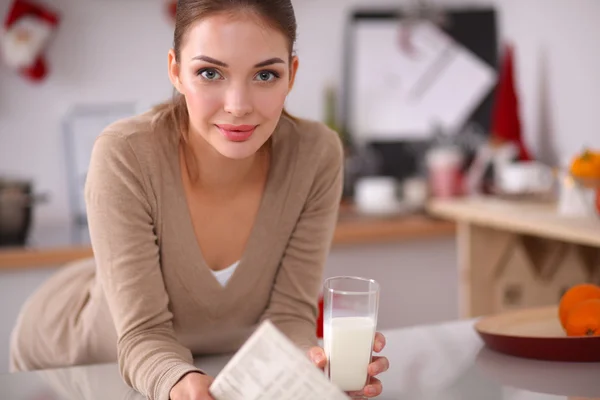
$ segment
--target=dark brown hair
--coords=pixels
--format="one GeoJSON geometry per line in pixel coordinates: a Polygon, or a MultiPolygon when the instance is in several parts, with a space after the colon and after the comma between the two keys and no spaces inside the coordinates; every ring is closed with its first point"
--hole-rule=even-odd
{"type": "MultiPolygon", "coordinates": [[[[173,46],[176,62],[180,61],[181,48],[192,25],[200,20],[216,14],[229,13],[234,15],[240,12],[246,12],[250,15],[254,14],[269,26],[282,32],[288,40],[289,56],[290,64],[293,56],[293,50],[297,33],[297,25],[291,0],[178,0],[176,14],[173,46]]],[[[175,92],[172,100],[155,107],[156,114],[155,123],[166,123],[172,129],[178,132],[180,138],[184,144],[188,142],[189,117],[184,96],[175,92]]],[[[195,168],[188,164],[194,160],[186,155],[186,161],[193,179],[196,177],[195,168]]],[[[282,113],[290,118],[294,118],[284,109],[282,113]]]]}

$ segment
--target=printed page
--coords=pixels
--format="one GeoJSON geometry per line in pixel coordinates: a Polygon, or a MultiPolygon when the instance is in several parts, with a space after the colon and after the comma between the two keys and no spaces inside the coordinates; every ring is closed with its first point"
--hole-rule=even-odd
{"type": "Polygon", "coordinates": [[[348,400],[348,396],[341,391],[327,379],[323,372],[314,366],[305,354],[299,349],[269,321],[265,321],[261,325],[233,357],[215,379],[210,389],[212,396],[217,400],[348,400]]]}

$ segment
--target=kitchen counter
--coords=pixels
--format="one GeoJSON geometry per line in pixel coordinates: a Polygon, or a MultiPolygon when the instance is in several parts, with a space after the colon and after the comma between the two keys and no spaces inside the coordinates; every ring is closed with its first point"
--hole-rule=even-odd
{"type": "MultiPolygon", "coordinates": [[[[340,211],[340,215],[333,241],[333,246],[341,246],[400,241],[444,237],[452,237],[455,233],[455,223],[432,218],[424,214],[415,214],[381,217],[362,215],[356,212],[352,206],[344,204],[340,211]]],[[[0,248],[0,269],[35,268],[51,267],[86,257],[90,257],[94,254],[89,244],[72,244],[68,243],[57,244],[55,240],[51,245],[45,244],[43,240],[37,240],[36,245],[20,248],[0,248]]],[[[50,232],[45,236],[57,236],[50,232]]]]}
{"type": "MultiPolygon", "coordinates": [[[[554,400],[563,395],[570,400],[600,398],[600,386],[597,381],[600,374],[600,363],[573,363],[547,362],[517,358],[497,353],[485,347],[473,328],[474,320],[462,320],[433,325],[412,327],[385,331],[387,346],[384,353],[390,361],[390,370],[380,376],[385,392],[376,399],[387,400],[479,399],[492,400],[554,400]]],[[[116,364],[105,364],[0,375],[0,391],[5,398],[16,399],[89,400],[143,400],[144,398],[123,383],[116,364]]],[[[225,355],[195,359],[195,364],[214,377],[221,370],[230,357],[225,355]]]]}
{"type": "Polygon", "coordinates": [[[452,200],[435,200],[429,203],[428,211],[441,218],[493,228],[509,232],[524,234],[567,242],[600,247],[600,218],[572,218],[558,215],[556,203],[545,201],[525,201],[507,200],[491,197],[480,197],[452,200]]]}
{"type": "Polygon", "coordinates": [[[578,218],[559,215],[555,202],[511,200],[490,197],[467,198],[432,201],[427,208],[431,214],[457,223],[460,312],[461,317],[474,317],[516,308],[552,305],[557,304],[563,292],[572,285],[583,282],[600,283],[600,218],[578,218]]]}

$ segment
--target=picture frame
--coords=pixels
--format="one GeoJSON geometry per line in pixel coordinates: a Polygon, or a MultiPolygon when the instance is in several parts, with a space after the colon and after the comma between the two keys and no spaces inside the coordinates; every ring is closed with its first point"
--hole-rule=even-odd
{"type": "Polygon", "coordinates": [[[72,240],[78,243],[84,242],[87,235],[87,216],[84,195],[84,188],[92,150],[96,139],[108,125],[120,119],[132,116],[138,111],[136,102],[115,102],[111,103],[77,104],[71,107],[64,116],[62,124],[69,198],[69,205],[72,223],[74,228],[72,240]]]}

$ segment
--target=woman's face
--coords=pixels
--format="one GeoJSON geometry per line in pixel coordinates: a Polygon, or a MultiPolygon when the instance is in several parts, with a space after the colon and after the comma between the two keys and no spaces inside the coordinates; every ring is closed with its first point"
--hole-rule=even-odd
{"type": "Polygon", "coordinates": [[[281,32],[270,27],[257,17],[249,13],[234,16],[218,14],[201,20],[189,29],[181,46],[180,63],[176,63],[173,51],[169,52],[169,70],[171,81],[179,92],[185,97],[190,118],[190,134],[198,134],[224,156],[233,159],[242,159],[253,155],[270,137],[279,121],[286,97],[291,89],[298,66],[297,58],[293,58],[290,66],[288,40],[281,32]]]}

